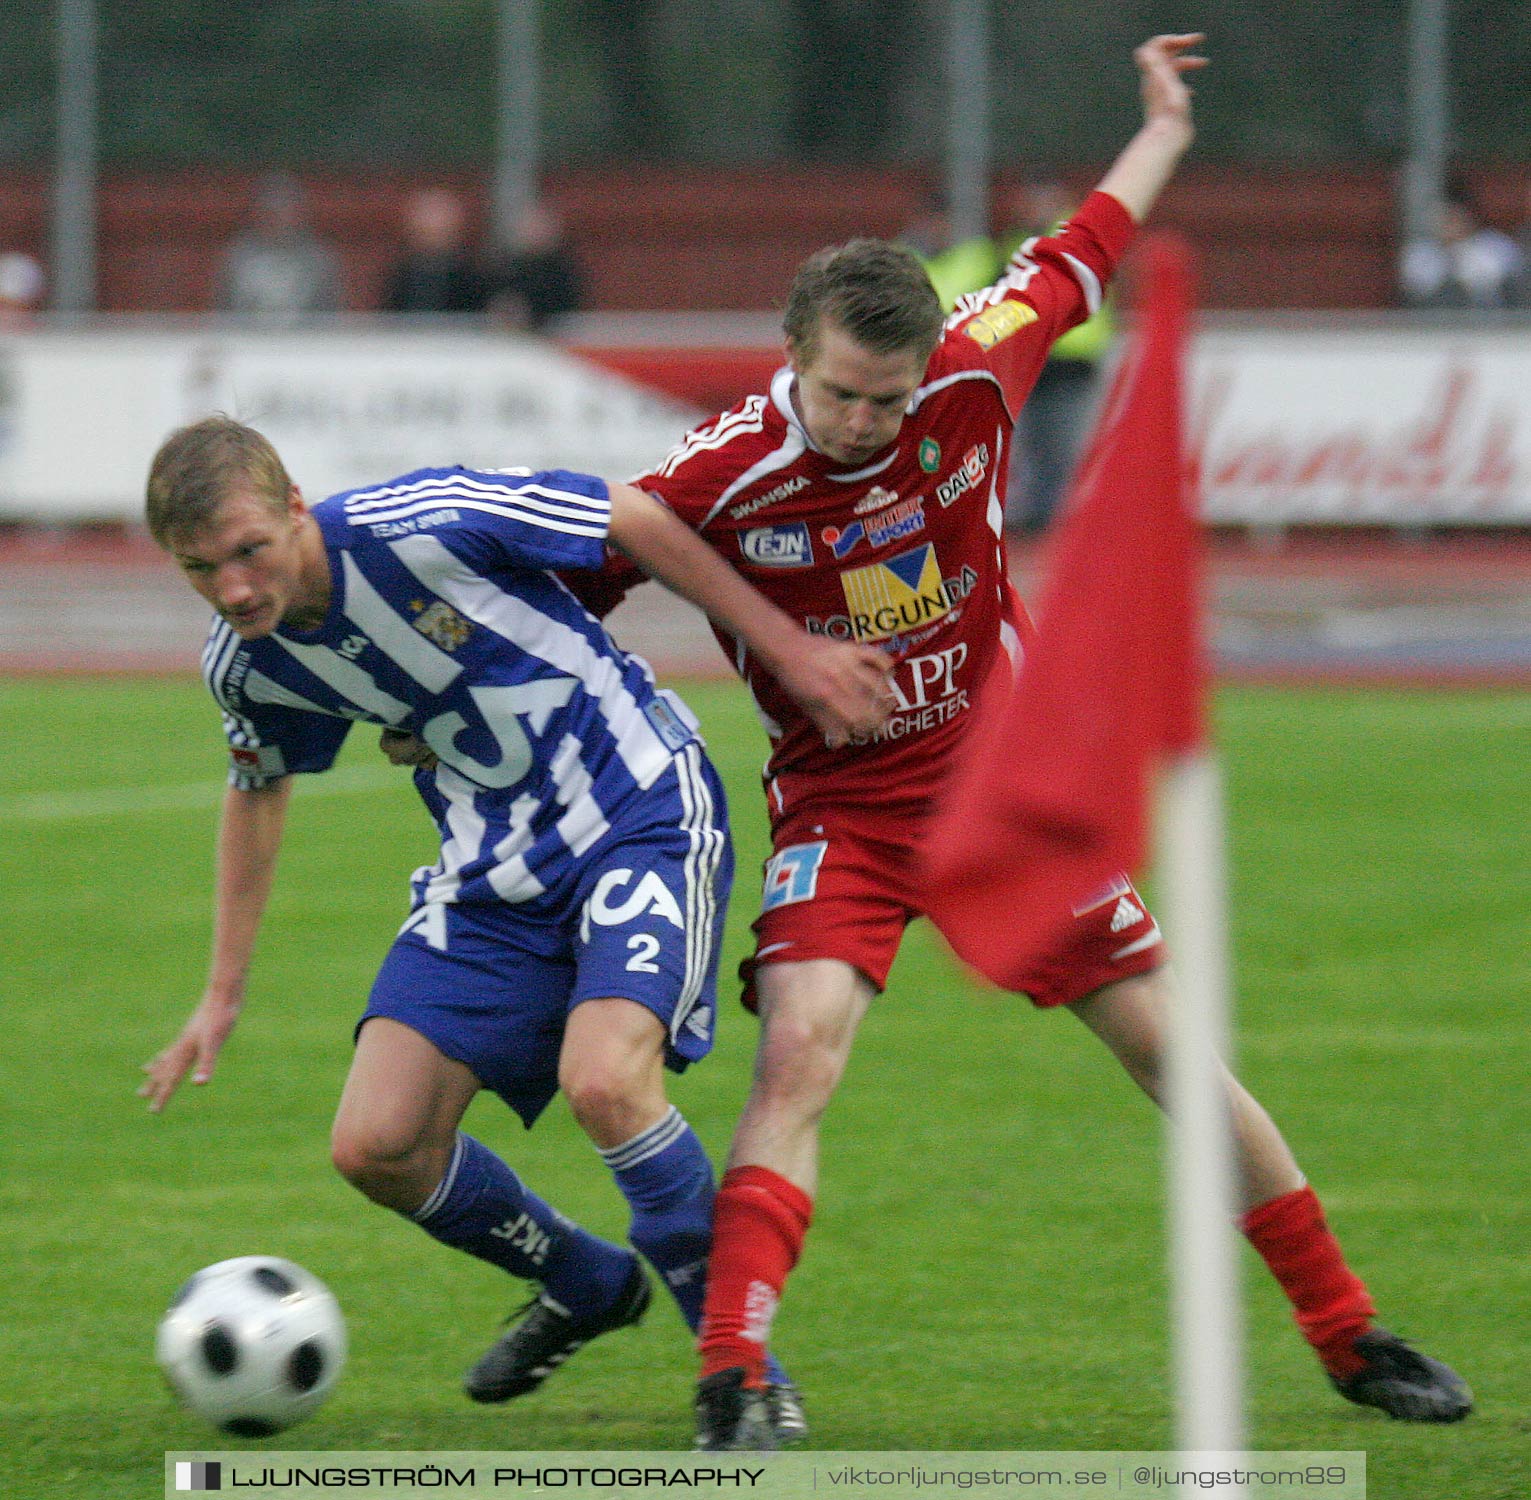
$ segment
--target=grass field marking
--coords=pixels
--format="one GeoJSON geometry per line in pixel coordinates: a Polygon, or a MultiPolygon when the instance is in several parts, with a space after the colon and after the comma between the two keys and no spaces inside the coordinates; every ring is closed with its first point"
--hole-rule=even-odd
{"type": "MultiPolygon", "coordinates": [[[[69,792],[25,794],[0,797],[0,823],[41,823],[118,816],[133,816],[215,808],[221,804],[226,784],[212,781],[169,786],[98,788],[69,792]]],[[[298,778],[301,796],[344,795],[374,791],[388,786],[406,784],[407,777],[392,766],[356,766],[298,778]]]]}

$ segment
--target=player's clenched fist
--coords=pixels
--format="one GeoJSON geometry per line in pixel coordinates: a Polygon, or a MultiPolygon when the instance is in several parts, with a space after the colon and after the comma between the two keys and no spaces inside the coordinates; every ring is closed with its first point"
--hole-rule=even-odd
{"type": "Polygon", "coordinates": [[[894,662],[886,653],[868,646],[804,634],[792,656],[774,663],[779,683],[803,708],[833,749],[855,738],[870,738],[885,724],[898,701],[890,685],[894,662]]]}

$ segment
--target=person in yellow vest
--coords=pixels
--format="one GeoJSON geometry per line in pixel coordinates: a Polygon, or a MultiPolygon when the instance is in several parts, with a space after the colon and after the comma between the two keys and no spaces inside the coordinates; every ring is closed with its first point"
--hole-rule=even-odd
{"type": "MultiPolygon", "coordinates": [[[[1108,293],[1097,313],[1058,339],[1020,415],[1012,442],[1010,500],[1006,518],[1007,530],[1035,533],[1046,528],[1061,504],[1090,425],[1098,398],[1100,373],[1115,336],[1115,317],[1108,293]]],[[[1001,219],[1008,226],[997,237],[997,255],[1001,266],[1031,237],[1055,232],[1075,206],[1063,184],[1043,182],[1023,185],[1003,199],[1001,219]]]]}
{"type": "Polygon", "coordinates": [[[995,243],[987,234],[958,239],[945,199],[933,193],[923,198],[914,217],[899,234],[899,240],[915,253],[925,267],[945,311],[951,312],[959,295],[992,285],[1002,262],[995,243]]]}

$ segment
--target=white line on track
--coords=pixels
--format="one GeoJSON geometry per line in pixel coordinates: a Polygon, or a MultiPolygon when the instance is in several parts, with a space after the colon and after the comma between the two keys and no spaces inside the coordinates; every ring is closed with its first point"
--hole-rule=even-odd
{"type": "MultiPolygon", "coordinates": [[[[35,823],[185,811],[219,807],[225,789],[223,783],[210,781],[179,785],[85,789],[77,791],[0,796],[0,822],[35,823]]],[[[348,795],[408,784],[408,775],[393,767],[358,767],[341,768],[319,775],[298,777],[298,793],[305,796],[348,795]]]]}

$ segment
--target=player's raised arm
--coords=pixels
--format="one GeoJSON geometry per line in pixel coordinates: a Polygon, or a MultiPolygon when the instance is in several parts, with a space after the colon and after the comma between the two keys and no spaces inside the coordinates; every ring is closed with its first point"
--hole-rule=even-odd
{"type": "Polygon", "coordinates": [[[610,541],[647,572],[704,610],[720,627],[744,641],[754,656],[810,717],[832,747],[876,732],[886,721],[895,700],[887,683],[893,664],[885,654],[869,647],[810,635],[727,564],[681,520],[652,497],[631,485],[611,485],[610,541]]]}
{"type": "Polygon", "coordinates": [[[274,876],[292,778],[284,777],[255,791],[231,786],[226,792],[218,840],[214,925],[209,972],[201,1000],[175,1040],[142,1067],[147,1078],[137,1091],[153,1113],[161,1112],[189,1071],[194,1084],[205,1084],[211,1077],[220,1049],[234,1027],[242,1007],[249,964],[274,876]]]}
{"type": "Polygon", "coordinates": [[[1182,75],[1205,66],[1208,60],[1191,51],[1204,40],[1204,33],[1157,35],[1139,46],[1132,55],[1139,72],[1145,121],[1098,184],[1098,190],[1116,198],[1140,224],[1146,217],[1194,137],[1190,92],[1182,75]]]}

